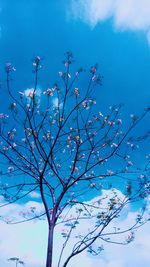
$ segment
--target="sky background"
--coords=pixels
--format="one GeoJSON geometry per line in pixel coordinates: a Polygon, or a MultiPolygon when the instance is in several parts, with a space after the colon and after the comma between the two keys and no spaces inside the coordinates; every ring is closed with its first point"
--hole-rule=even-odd
{"type": "MultiPolygon", "coordinates": [[[[145,107],[149,105],[150,91],[150,0],[43,0],[0,0],[0,63],[1,101],[0,112],[4,111],[6,107],[7,96],[4,83],[5,81],[4,66],[5,62],[12,62],[16,69],[14,85],[17,91],[24,90],[33,86],[33,77],[31,60],[36,55],[40,55],[43,59],[43,67],[39,84],[40,87],[48,86],[50,82],[55,81],[56,77],[61,69],[61,64],[64,54],[67,50],[71,50],[74,54],[76,66],[81,66],[88,69],[93,63],[98,63],[100,73],[104,76],[103,85],[97,92],[97,102],[102,110],[112,104],[124,103],[124,115],[126,120],[128,114],[133,113],[140,114],[145,107]]],[[[44,221],[17,226],[9,226],[1,223],[0,234],[0,265],[4,267],[13,266],[11,263],[7,263],[6,259],[13,256],[18,256],[26,261],[29,267],[44,267],[44,262],[46,242],[46,226],[44,221]]],[[[101,258],[92,258],[86,254],[80,256],[80,260],[85,266],[90,267],[97,265],[103,267],[129,267],[134,266],[139,267],[143,266],[148,267],[150,261],[148,235],[150,232],[148,225],[137,233],[137,239],[127,247],[113,246],[111,245],[107,246],[101,258]]],[[[1,211],[3,215],[14,214],[16,209],[23,209],[19,206],[15,206],[1,211]]],[[[31,199],[35,205],[39,205],[37,201],[39,197],[34,195],[31,199]]],[[[132,214],[128,214],[123,223],[125,224],[132,219],[132,214]]],[[[77,266],[79,259],[69,267],[77,266]]],[[[147,120],[143,126],[146,129],[147,120]]],[[[27,203],[28,206],[33,203],[27,203]]],[[[2,197],[0,202],[3,203],[2,197]]]]}

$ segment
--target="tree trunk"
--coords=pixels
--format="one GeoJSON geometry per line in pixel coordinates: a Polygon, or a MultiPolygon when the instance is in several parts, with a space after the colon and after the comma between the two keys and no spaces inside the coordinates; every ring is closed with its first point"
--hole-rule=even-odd
{"type": "Polygon", "coordinates": [[[54,228],[52,225],[50,228],[49,226],[48,239],[47,253],[46,266],[47,267],[52,267],[52,263],[53,249],[53,242],[54,228]]]}

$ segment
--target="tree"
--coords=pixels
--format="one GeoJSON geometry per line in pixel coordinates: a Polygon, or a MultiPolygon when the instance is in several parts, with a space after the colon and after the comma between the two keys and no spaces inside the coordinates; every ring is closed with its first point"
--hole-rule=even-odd
{"type": "Polygon", "coordinates": [[[39,219],[45,216],[48,224],[48,239],[46,267],[51,267],[53,263],[53,248],[54,232],[58,224],[64,225],[61,235],[64,241],[58,259],[57,267],[66,267],[72,258],[86,250],[93,255],[98,255],[104,247],[94,245],[98,241],[103,241],[113,243],[127,244],[133,240],[135,230],[147,222],[149,218],[144,216],[146,212],[146,199],[149,193],[149,153],[144,157],[145,152],[141,152],[140,165],[137,155],[139,155],[138,148],[141,143],[149,137],[149,132],[138,135],[137,127],[146,117],[150,109],[146,108],[141,116],[131,115],[130,121],[124,124],[120,116],[122,105],[112,105],[106,115],[96,109],[95,88],[101,86],[102,76],[97,73],[97,65],[91,66],[86,85],[79,81],[85,71],[81,68],[73,73],[73,57],[71,52],[65,53],[64,70],[59,72],[60,81],[44,91],[41,96],[38,86],[38,80],[42,61],[39,56],[35,57],[32,62],[35,79],[33,89],[13,93],[11,86],[11,79],[12,73],[15,69],[10,62],[6,64],[7,86],[10,102],[8,114],[0,113],[0,152],[3,163],[1,174],[2,180],[7,174],[7,183],[3,182],[1,186],[1,192],[6,202],[3,206],[25,199],[33,191],[39,191],[44,208],[44,212],[39,214],[35,207],[31,207],[30,214],[23,214],[24,218],[20,221],[7,221],[7,223],[20,223],[27,220],[39,219]],[[133,223],[128,229],[121,229],[117,227],[110,232],[111,223],[116,221],[127,206],[138,201],[143,205],[133,223]],[[75,241],[68,255],[64,258],[64,252],[72,237],[75,241]],[[121,242],[112,238],[127,232],[131,233],[121,242]],[[90,222],[90,228],[80,232],[80,224],[86,226],[84,222],[90,222]],[[122,197],[115,188],[117,184],[121,185],[122,197]],[[102,195],[102,188],[109,190],[110,194],[102,195]],[[94,201],[88,201],[92,195],[96,197],[94,201]]]}

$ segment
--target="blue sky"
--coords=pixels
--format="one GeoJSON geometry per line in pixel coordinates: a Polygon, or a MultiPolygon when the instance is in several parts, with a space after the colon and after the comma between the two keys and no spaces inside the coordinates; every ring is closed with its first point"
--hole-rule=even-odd
{"type": "MultiPolygon", "coordinates": [[[[73,52],[76,66],[82,66],[88,69],[93,63],[99,63],[99,70],[104,77],[103,85],[97,92],[97,102],[101,109],[105,109],[112,104],[124,103],[124,119],[128,119],[128,114],[133,113],[139,114],[143,111],[144,107],[149,105],[150,93],[150,6],[149,0],[105,0],[20,0],[0,0],[0,81],[4,84],[5,79],[3,70],[5,62],[12,62],[15,66],[17,70],[14,78],[14,86],[19,90],[24,90],[33,86],[33,78],[31,60],[37,54],[43,57],[43,69],[41,75],[39,87],[47,86],[51,81],[55,81],[56,75],[61,68],[61,63],[65,51],[70,50],[73,52]]],[[[11,266],[11,263],[8,264],[5,259],[12,256],[11,253],[16,254],[27,261],[29,267],[42,267],[45,255],[45,247],[46,229],[45,222],[32,223],[25,226],[21,225],[17,228],[1,224],[2,231],[0,234],[0,255],[4,254],[0,261],[4,267],[11,266]],[[34,228],[34,241],[30,236],[34,228]],[[17,246],[13,246],[14,237],[17,241],[17,246]],[[5,234],[9,233],[10,237],[5,234]],[[39,246],[35,246],[38,242],[39,246]]],[[[147,225],[137,235],[137,241],[127,247],[122,248],[118,247],[107,246],[102,258],[92,260],[87,254],[83,255],[80,259],[85,266],[91,267],[97,264],[107,267],[129,267],[134,266],[139,267],[143,266],[148,267],[150,262],[149,249],[150,249],[147,238],[149,229],[147,225]],[[120,255],[116,254],[119,249],[120,255]],[[131,247],[133,252],[131,256],[131,247]]],[[[10,212],[15,215],[15,208],[22,209],[19,205],[2,212],[6,214],[10,212]]],[[[5,86],[1,87],[1,100],[7,99],[7,95],[5,91],[5,86]]],[[[39,197],[34,195],[31,198],[35,205],[39,205],[37,201],[39,197]]],[[[122,222],[127,225],[127,219],[132,220],[132,212],[122,222]]],[[[5,101],[1,102],[1,113],[5,108],[5,101]]],[[[68,267],[75,267],[79,263],[78,260],[68,267]]],[[[146,128],[148,121],[146,121],[144,127],[146,128]]]]}
{"type": "Polygon", "coordinates": [[[112,104],[112,101],[116,103],[123,102],[129,110],[132,106],[132,112],[137,112],[137,104],[140,111],[148,102],[150,78],[149,74],[150,70],[150,61],[149,44],[146,29],[131,29],[125,25],[117,26],[115,24],[113,15],[105,19],[100,19],[97,14],[97,19],[93,25],[92,21],[94,14],[89,12],[89,20],[87,17],[89,8],[95,8],[97,1],[91,1],[93,7],[89,6],[89,1],[70,1],[66,0],[52,1],[45,0],[43,5],[40,1],[22,1],[16,0],[12,2],[6,0],[1,2],[1,41],[0,45],[1,55],[1,71],[6,61],[11,61],[17,67],[17,73],[16,77],[20,86],[28,86],[32,85],[32,78],[30,62],[34,55],[39,54],[45,59],[43,63],[45,66],[44,75],[50,79],[55,76],[61,66],[61,62],[64,52],[68,50],[73,51],[76,61],[79,66],[87,67],[96,62],[99,63],[100,70],[104,77],[103,86],[99,97],[106,103],[112,104]],[[76,2],[80,4],[80,13],[77,5],[74,5],[76,2]]]}

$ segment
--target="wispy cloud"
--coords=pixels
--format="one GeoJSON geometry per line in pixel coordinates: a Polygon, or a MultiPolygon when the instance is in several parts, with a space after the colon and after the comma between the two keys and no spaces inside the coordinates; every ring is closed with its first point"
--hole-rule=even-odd
{"type": "Polygon", "coordinates": [[[144,31],[147,36],[149,44],[150,42],[150,0],[141,0],[143,1],[137,0],[71,0],[70,13],[74,18],[80,19],[89,24],[90,27],[95,27],[98,23],[108,19],[113,19],[113,23],[116,30],[121,30],[144,31]]]}

